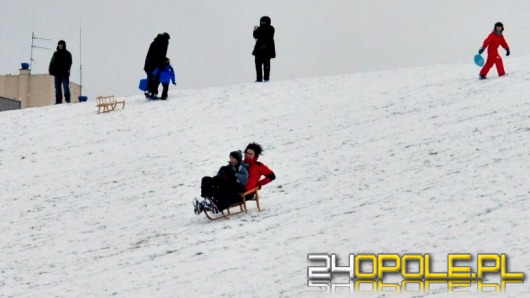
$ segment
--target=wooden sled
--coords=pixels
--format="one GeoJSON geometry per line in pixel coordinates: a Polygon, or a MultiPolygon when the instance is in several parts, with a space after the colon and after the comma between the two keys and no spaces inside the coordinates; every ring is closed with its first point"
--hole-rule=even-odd
{"type": "Polygon", "coordinates": [[[114,110],[118,104],[122,104],[122,109],[124,109],[125,101],[126,100],[118,100],[113,96],[99,96],[96,98],[98,110],[98,114],[103,112],[104,113],[110,112],[114,110]]]}
{"type": "Polygon", "coordinates": [[[264,209],[261,209],[260,205],[258,187],[250,190],[246,192],[241,194],[242,199],[241,202],[236,203],[231,205],[226,209],[219,212],[219,214],[214,214],[209,211],[204,211],[207,218],[211,220],[217,220],[222,218],[226,219],[230,219],[229,215],[234,215],[242,213],[248,213],[247,202],[250,201],[255,201],[256,203],[258,212],[260,212],[264,209]],[[240,209],[235,212],[232,212],[231,209],[237,207],[240,209]],[[247,196],[252,196],[248,198],[247,196]]]}

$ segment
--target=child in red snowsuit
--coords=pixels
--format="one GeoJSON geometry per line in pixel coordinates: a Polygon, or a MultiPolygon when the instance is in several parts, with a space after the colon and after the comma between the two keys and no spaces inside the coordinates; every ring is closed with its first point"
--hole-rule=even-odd
{"type": "Polygon", "coordinates": [[[485,64],[481,70],[479,74],[481,79],[485,79],[491,67],[495,64],[499,76],[505,75],[505,72],[502,59],[499,54],[497,50],[500,45],[506,50],[506,56],[510,55],[509,47],[503,35],[504,28],[502,22],[498,22],[494,24],[494,29],[484,41],[482,46],[479,50],[478,54],[482,54],[487,47],[488,51],[488,55],[487,60],[485,64]]]}

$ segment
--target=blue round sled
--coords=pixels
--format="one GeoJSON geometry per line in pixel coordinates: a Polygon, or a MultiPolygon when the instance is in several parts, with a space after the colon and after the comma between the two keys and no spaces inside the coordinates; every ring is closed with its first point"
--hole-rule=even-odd
{"type": "Polygon", "coordinates": [[[480,54],[476,54],[474,57],[474,62],[477,66],[482,67],[484,64],[484,59],[480,54]]]}

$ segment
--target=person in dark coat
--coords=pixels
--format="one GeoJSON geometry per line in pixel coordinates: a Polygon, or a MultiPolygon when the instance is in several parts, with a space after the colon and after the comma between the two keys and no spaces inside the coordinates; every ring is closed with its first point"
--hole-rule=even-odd
{"type": "Polygon", "coordinates": [[[205,210],[213,212],[215,214],[227,208],[231,205],[240,201],[241,201],[241,193],[245,192],[245,187],[248,181],[248,173],[247,166],[242,163],[242,152],[239,150],[229,153],[230,160],[227,165],[221,167],[215,177],[203,177],[201,181],[201,196],[205,199],[200,202],[195,198],[193,202],[194,208],[194,212],[198,215],[205,210]]]}
{"type": "Polygon", "coordinates": [[[269,81],[270,77],[270,60],[276,57],[274,38],[275,29],[271,24],[271,19],[267,16],[263,16],[260,20],[260,26],[254,26],[253,37],[257,40],[252,53],[255,57],[256,77],[256,82],[269,81]]]}
{"type": "Polygon", "coordinates": [[[49,67],[49,74],[55,77],[54,81],[55,89],[56,104],[62,104],[63,95],[61,85],[64,90],[64,99],[66,103],[70,103],[70,96],[69,81],[70,71],[72,63],[72,57],[71,53],[67,50],[65,40],[60,40],[54,53],[51,59],[49,67]]]}
{"type": "Polygon", "coordinates": [[[147,53],[144,66],[144,70],[147,74],[148,84],[145,94],[148,99],[158,99],[158,93],[159,77],[153,75],[153,71],[157,68],[161,68],[164,66],[164,62],[167,52],[170,37],[168,33],[164,32],[165,33],[158,34],[150,45],[149,49],[147,53]]]}

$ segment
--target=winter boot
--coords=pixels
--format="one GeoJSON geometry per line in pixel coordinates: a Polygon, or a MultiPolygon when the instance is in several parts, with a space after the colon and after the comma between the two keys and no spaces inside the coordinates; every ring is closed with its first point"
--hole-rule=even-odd
{"type": "Polygon", "coordinates": [[[203,211],[204,211],[204,207],[202,203],[203,202],[200,202],[195,198],[192,203],[194,207],[194,212],[197,216],[198,215],[203,211]]]}
{"type": "Polygon", "coordinates": [[[216,204],[212,198],[208,197],[201,202],[203,205],[205,210],[212,212],[214,214],[218,214],[219,212],[219,210],[216,204]]]}

